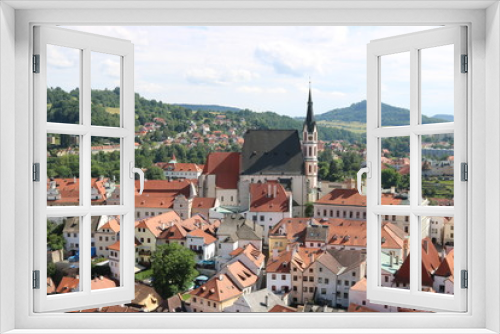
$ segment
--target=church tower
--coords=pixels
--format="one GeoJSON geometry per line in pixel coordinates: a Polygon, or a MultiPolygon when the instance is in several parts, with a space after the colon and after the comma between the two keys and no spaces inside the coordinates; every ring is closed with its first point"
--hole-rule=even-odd
{"type": "Polygon", "coordinates": [[[317,126],[314,118],[313,105],[311,91],[311,87],[309,87],[309,96],[307,114],[303,127],[303,152],[305,160],[305,173],[308,185],[308,201],[316,201],[316,189],[318,186],[318,135],[317,126]]]}

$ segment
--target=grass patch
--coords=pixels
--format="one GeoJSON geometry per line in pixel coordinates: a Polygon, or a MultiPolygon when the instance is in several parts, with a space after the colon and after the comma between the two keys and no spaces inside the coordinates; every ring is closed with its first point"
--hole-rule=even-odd
{"type": "Polygon", "coordinates": [[[120,110],[119,106],[118,108],[109,107],[105,107],[105,111],[111,114],[120,114],[120,110]]]}
{"type": "Polygon", "coordinates": [[[357,122],[353,122],[331,121],[322,121],[324,120],[316,122],[320,125],[325,126],[323,127],[338,128],[342,129],[356,133],[365,133],[366,131],[366,124],[357,122]]]}
{"type": "Polygon", "coordinates": [[[153,273],[153,271],[152,269],[148,269],[143,271],[142,271],[136,274],[135,275],[135,280],[143,281],[144,280],[151,277],[153,273]]]}

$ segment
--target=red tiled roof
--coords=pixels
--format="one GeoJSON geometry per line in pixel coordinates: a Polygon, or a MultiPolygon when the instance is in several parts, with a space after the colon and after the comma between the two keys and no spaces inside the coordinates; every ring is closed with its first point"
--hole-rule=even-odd
{"type": "MultiPolygon", "coordinates": [[[[79,204],[79,178],[56,178],[52,180],[56,182],[56,188],[61,196],[61,199],[58,200],[48,201],[49,205],[52,203],[63,204],[61,203],[74,204],[79,204]]],[[[106,178],[101,181],[98,181],[98,178],[91,178],[91,186],[96,189],[102,195],[102,199],[96,200],[92,200],[92,203],[103,203],[106,199],[106,190],[104,184],[108,179],[106,178]]],[[[47,184],[47,191],[50,185],[50,180],[47,184]]]]}
{"type": "Polygon", "coordinates": [[[224,189],[237,189],[238,179],[239,181],[240,165],[240,152],[213,152],[208,155],[203,172],[204,175],[216,175],[216,187],[224,189]]]}
{"type": "Polygon", "coordinates": [[[215,207],[216,198],[210,198],[196,197],[193,199],[192,208],[198,208],[209,209],[215,207]]]}
{"type": "Polygon", "coordinates": [[[200,287],[189,292],[193,297],[197,297],[216,301],[221,302],[229,299],[234,298],[242,294],[242,291],[230,280],[228,276],[223,274],[215,276],[203,285],[200,287]]]}
{"type": "Polygon", "coordinates": [[[73,289],[78,289],[79,285],[79,279],[77,278],[72,277],[68,276],[64,276],[57,287],[57,288],[56,292],[61,294],[64,293],[69,293],[73,291],[73,289]]]}
{"type": "Polygon", "coordinates": [[[181,219],[180,218],[175,211],[169,211],[154,217],[151,217],[140,221],[136,226],[136,228],[147,228],[157,237],[163,232],[162,226],[166,228],[171,225],[175,223],[180,223],[181,219]]]}
{"type": "Polygon", "coordinates": [[[200,172],[202,171],[197,164],[191,163],[168,163],[161,162],[154,164],[157,166],[163,169],[164,170],[178,172],[200,172]]]}
{"type": "Polygon", "coordinates": [[[135,196],[135,208],[173,208],[174,199],[177,194],[168,192],[166,193],[145,192],[141,195],[137,194],[135,196]]]}
{"type": "Polygon", "coordinates": [[[441,263],[438,268],[435,272],[434,275],[446,277],[453,276],[454,274],[454,249],[452,249],[446,256],[441,263]]]}
{"type": "MultiPolygon", "coordinates": [[[[164,194],[169,193],[177,195],[178,194],[182,194],[186,196],[186,197],[190,195],[190,184],[193,183],[197,184],[197,179],[183,179],[181,180],[175,180],[171,181],[165,180],[146,180],[144,183],[144,193],[160,193],[164,194]]],[[[135,182],[136,195],[138,193],[139,187],[139,182],[137,179],[135,182]]]]}
{"type": "Polygon", "coordinates": [[[164,231],[162,231],[158,237],[159,239],[174,240],[182,240],[186,238],[187,232],[180,224],[176,223],[164,231]]]}
{"type": "Polygon", "coordinates": [[[265,183],[254,183],[250,184],[250,197],[251,201],[250,206],[250,212],[285,212],[289,211],[289,199],[283,186],[277,182],[269,182],[265,183]]]}
{"type": "MultiPolygon", "coordinates": [[[[320,198],[315,204],[326,204],[330,205],[351,206],[357,206],[366,207],[366,196],[360,195],[357,189],[334,189],[329,193],[320,198]]],[[[401,199],[397,199],[394,194],[382,194],[382,205],[397,205],[401,203],[401,199]]]]}
{"type": "Polygon", "coordinates": [[[349,307],[347,312],[379,312],[379,311],[369,308],[365,306],[358,305],[353,303],[350,303],[349,307]]]}
{"type": "MultiPolygon", "coordinates": [[[[439,255],[437,251],[430,238],[426,238],[422,239],[422,250],[421,254],[422,262],[422,285],[430,287],[433,285],[433,281],[432,274],[436,271],[440,264],[440,260],[439,255]]],[[[397,283],[401,283],[405,284],[409,283],[410,279],[410,260],[411,254],[409,254],[398,271],[396,272],[394,281],[397,283]]]]}
{"type": "Polygon", "coordinates": [[[290,273],[291,262],[292,258],[292,251],[290,251],[284,250],[278,254],[277,258],[273,260],[272,254],[270,257],[267,263],[266,269],[267,273],[290,273]]]}
{"type": "Polygon", "coordinates": [[[297,312],[297,310],[293,308],[285,306],[284,306],[277,304],[268,311],[269,312],[275,313],[288,312],[297,312]]]}
{"type": "Polygon", "coordinates": [[[236,281],[238,284],[244,288],[250,287],[256,283],[258,279],[257,275],[253,274],[251,270],[246,267],[241,261],[236,261],[226,266],[227,271],[231,279],[236,281]]]}
{"type": "Polygon", "coordinates": [[[203,238],[205,246],[213,243],[217,240],[216,238],[200,229],[197,229],[188,233],[188,236],[196,237],[200,237],[203,238]]]}
{"type": "Polygon", "coordinates": [[[119,218],[115,218],[111,219],[105,224],[98,229],[100,230],[109,229],[116,233],[120,231],[120,222],[119,218]]]}
{"type": "Polygon", "coordinates": [[[115,281],[103,276],[99,277],[97,277],[91,280],[91,290],[96,290],[100,289],[113,288],[117,286],[115,282],[115,281]]]}

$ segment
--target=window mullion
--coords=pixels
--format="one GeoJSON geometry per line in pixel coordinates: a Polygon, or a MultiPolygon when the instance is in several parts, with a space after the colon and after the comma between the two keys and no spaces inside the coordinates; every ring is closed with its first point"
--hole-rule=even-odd
{"type": "Polygon", "coordinates": [[[412,294],[419,290],[419,280],[421,268],[420,264],[419,241],[419,217],[415,215],[414,210],[419,204],[420,200],[419,195],[419,171],[420,165],[418,157],[419,145],[419,136],[414,131],[418,125],[420,112],[419,107],[419,101],[420,93],[419,88],[420,84],[419,75],[419,51],[415,48],[410,49],[410,126],[412,130],[410,136],[410,205],[411,209],[410,218],[410,253],[411,257],[410,264],[410,290],[412,294]]]}

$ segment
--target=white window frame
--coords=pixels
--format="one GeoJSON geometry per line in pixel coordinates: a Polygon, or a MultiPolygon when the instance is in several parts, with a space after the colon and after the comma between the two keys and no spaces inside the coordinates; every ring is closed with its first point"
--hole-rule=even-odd
{"type": "Polygon", "coordinates": [[[461,73],[461,56],[466,54],[466,26],[450,26],[376,40],[369,42],[367,60],[368,73],[367,84],[367,163],[371,170],[367,179],[367,242],[367,274],[370,278],[367,282],[367,298],[373,303],[386,304],[428,310],[442,310],[464,312],[467,308],[466,302],[467,290],[461,288],[461,270],[467,270],[466,236],[467,216],[467,182],[461,180],[461,163],[467,163],[467,129],[466,125],[467,105],[467,77],[469,73],[461,73]],[[421,229],[419,219],[428,216],[454,217],[457,230],[454,242],[454,295],[425,292],[421,291],[421,253],[421,229]],[[429,124],[421,124],[421,50],[437,47],[452,44],[454,68],[454,122],[429,124]],[[421,197],[421,135],[454,133],[454,206],[423,206],[420,202],[421,197]],[[388,214],[394,222],[396,216],[410,216],[410,289],[401,289],[382,286],[381,278],[380,256],[381,251],[381,223],[388,214]],[[409,125],[382,127],[381,110],[381,93],[382,57],[403,52],[407,53],[410,58],[408,70],[410,77],[410,113],[409,125]],[[401,136],[410,137],[410,205],[381,205],[381,139],[401,136]]]}
{"type": "Polygon", "coordinates": [[[138,333],[137,324],[167,333],[188,327],[193,332],[233,328],[258,328],[262,332],[284,333],[303,332],[305,328],[321,329],[339,332],[346,328],[351,333],[385,333],[426,332],[432,329],[432,333],[494,333],[500,330],[499,310],[499,225],[492,223],[500,216],[500,176],[498,172],[500,153],[499,109],[500,71],[498,60],[500,52],[500,10],[496,1],[477,2],[471,1],[450,2],[437,0],[432,2],[407,1],[398,3],[381,1],[359,2],[338,1],[326,3],[299,1],[291,3],[275,2],[246,3],[244,11],[240,3],[208,1],[202,4],[188,1],[182,3],[172,2],[116,3],[104,0],[99,2],[24,2],[10,1],[0,3],[0,68],[2,72],[0,79],[0,160],[0,200],[1,229],[0,268],[2,273],[15,271],[15,275],[0,275],[0,324],[2,332],[23,333],[68,333],[68,328],[87,328],[89,333],[138,333]],[[468,251],[474,261],[469,261],[470,278],[468,294],[470,308],[467,313],[407,314],[335,314],[335,322],[329,315],[319,314],[219,314],[194,315],[134,314],[36,314],[32,313],[31,267],[26,246],[33,242],[29,232],[34,214],[25,208],[31,206],[31,176],[30,145],[32,128],[32,108],[26,96],[31,96],[30,62],[31,28],[34,23],[77,25],[106,24],[140,25],[144,24],[187,25],[281,25],[402,25],[466,24],[469,28],[469,55],[473,55],[470,67],[474,74],[469,77],[469,116],[468,129],[472,135],[468,144],[472,155],[470,162],[470,178],[474,180],[469,190],[472,199],[468,215],[474,229],[468,251]],[[492,258],[485,267],[486,246],[492,258]],[[146,10],[121,9],[127,6],[146,10]],[[14,166],[4,161],[16,161],[14,166]],[[52,7],[58,10],[41,10],[52,7]],[[11,189],[16,189],[14,199],[11,189]],[[9,220],[16,224],[4,224],[9,220]],[[14,207],[15,211],[5,209],[14,207]],[[485,288],[488,282],[488,294],[485,288]]]}
{"type": "Polygon", "coordinates": [[[79,290],[75,292],[47,296],[47,284],[40,283],[40,288],[34,290],[34,312],[66,311],[100,305],[123,304],[132,301],[135,295],[134,274],[134,191],[134,143],[135,131],[133,78],[134,64],[134,46],[130,41],[49,26],[34,26],[34,54],[39,55],[39,73],[33,73],[34,131],[33,158],[35,163],[39,163],[39,181],[33,183],[34,199],[34,270],[38,270],[41,281],[45,282],[47,270],[46,249],[46,220],[50,217],[79,217],[79,251],[80,255],[79,268],[79,290]],[[79,88],[80,92],[79,105],[79,124],[67,124],[47,122],[47,45],[54,45],[66,47],[79,51],[79,88]],[[46,139],[48,133],[80,136],[79,158],[80,200],[79,205],[71,206],[47,206],[47,148],[46,139]],[[91,291],[90,253],[91,239],[91,216],[113,215],[120,216],[121,260],[122,264],[120,286],[114,288],[91,291]],[[120,124],[115,127],[98,126],[91,124],[91,52],[96,52],[120,57],[120,124]],[[116,138],[120,139],[120,179],[121,205],[91,205],[91,140],[92,136],[116,138]]]}

